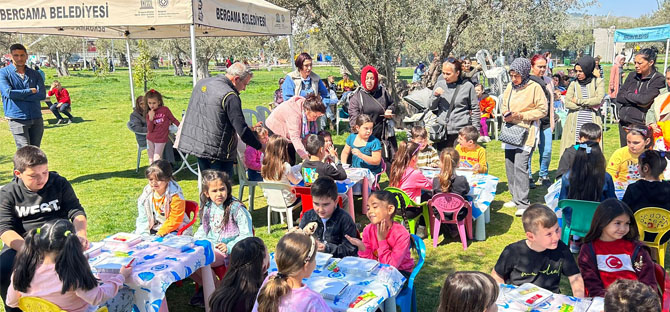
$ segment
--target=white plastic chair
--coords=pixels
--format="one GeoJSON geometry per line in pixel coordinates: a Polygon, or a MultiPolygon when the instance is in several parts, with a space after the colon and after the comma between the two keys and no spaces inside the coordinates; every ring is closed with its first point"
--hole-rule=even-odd
{"type": "Polygon", "coordinates": [[[247,169],[244,163],[244,158],[240,156],[238,152],[237,167],[237,171],[239,186],[239,194],[238,199],[241,200],[243,199],[243,195],[244,187],[247,186],[249,187],[249,210],[251,213],[254,209],[255,189],[259,182],[255,181],[249,181],[246,173],[247,169]]]}
{"type": "MultiPolygon", "coordinates": [[[[498,124],[499,124],[498,120],[500,119],[502,123],[502,116],[500,110],[500,101],[498,97],[493,95],[489,95],[495,102],[495,106],[493,111],[492,112],[492,118],[488,118],[486,121],[488,125],[489,122],[493,123],[493,135],[496,140],[498,139],[498,133],[499,129],[498,124]]],[[[491,137],[491,127],[489,127],[489,134],[491,137]]]]}
{"type": "Polygon", "coordinates": [[[256,108],[257,120],[260,121],[265,122],[265,121],[270,114],[271,112],[267,107],[263,106],[257,106],[256,108]]]}
{"type": "Polygon", "coordinates": [[[284,218],[282,213],[286,215],[288,229],[293,228],[293,209],[301,207],[301,203],[291,206],[292,203],[287,203],[284,195],[284,191],[292,192],[292,189],[290,185],[278,182],[258,182],[258,185],[262,188],[268,204],[267,214],[268,234],[271,234],[271,213],[274,211],[280,214],[281,223],[284,223],[284,218]]]}
{"type": "Polygon", "coordinates": [[[260,121],[257,112],[249,109],[243,109],[243,116],[244,114],[245,121],[249,127],[250,127],[254,126],[257,121],[260,121]],[[256,122],[254,122],[254,121],[254,116],[256,120],[256,122]]]}
{"type": "MultiPolygon", "coordinates": [[[[147,148],[147,146],[140,146],[136,138],[137,150],[137,158],[136,173],[139,172],[140,163],[141,159],[142,151],[146,150],[147,148]]],[[[136,132],[127,124],[127,128],[136,135],[142,135],[146,136],[146,133],[136,132]]]]}
{"type": "Polygon", "coordinates": [[[340,122],[344,122],[349,123],[349,118],[341,118],[340,115],[340,111],[344,110],[343,109],[342,106],[346,104],[347,105],[348,105],[346,97],[345,99],[343,96],[335,107],[336,113],[335,111],[336,125],[336,134],[339,135],[340,122]]]}

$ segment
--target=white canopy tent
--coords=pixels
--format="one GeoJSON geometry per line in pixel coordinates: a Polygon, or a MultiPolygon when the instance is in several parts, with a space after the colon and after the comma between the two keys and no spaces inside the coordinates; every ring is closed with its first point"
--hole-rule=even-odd
{"type": "MultiPolygon", "coordinates": [[[[190,37],[193,82],[195,86],[197,70],[195,37],[254,36],[268,36],[291,35],[291,21],[289,11],[263,0],[79,0],[4,0],[0,12],[0,32],[61,35],[97,38],[126,39],[127,57],[130,64],[129,39],[157,39],[190,37]]],[[[135,102],[131,67],[129,73],[131,92],[131,102],[135,102]]]]}

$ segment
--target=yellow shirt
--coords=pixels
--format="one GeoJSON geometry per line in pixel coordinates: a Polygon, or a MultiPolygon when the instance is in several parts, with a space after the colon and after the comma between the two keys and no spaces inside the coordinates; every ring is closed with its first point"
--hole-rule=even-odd
{"type": "Polygon", "coordinates": [[[639,180],[640,178],[638,162],[638,156],[631,154],[628,147],[621,147],[613,153],[608,163],[606,170],[613,178],[614,182],[626,182],[630,180],[639,180]]]}
{"type": "Polygon", "coordinates": [[[346,81],[342,80],[340,80],[337,84],[337,88],[344,91],[350,91],[354,90],[355,86],[356,86],[356,82],[350,79],[346,81]]]}
{"type": "Polygon", "coordinates": [[[475,150],[465,150],[459,144],[454,148],[459,152],[460,158],[459,167],[472,168],[478,163],[480,167],[477,173],[486,173],[488,169],[487,167],[486,150],[482,147],[477,144],[475,150]]]}

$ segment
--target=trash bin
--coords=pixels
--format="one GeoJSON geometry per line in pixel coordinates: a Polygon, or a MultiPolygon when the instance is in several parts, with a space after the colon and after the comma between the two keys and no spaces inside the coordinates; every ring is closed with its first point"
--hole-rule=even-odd
{"type": "Polygon", "coordinates": [[[569,67],[570,65],[570,58],[564,58],[563,62],[565,66],[569,67]]]}

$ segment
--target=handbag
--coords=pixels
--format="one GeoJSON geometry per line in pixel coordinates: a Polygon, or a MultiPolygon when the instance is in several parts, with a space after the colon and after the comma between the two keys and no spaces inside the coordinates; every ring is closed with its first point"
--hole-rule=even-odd
{"type": "MultiPolygon", "coordinates": [[[[393,160],[397,147],[389,141],[390,138],[395,137],[394,125],[392,120],[385,119],[382,123],[382,137],[378,139],[380,139],[382,147],[382,158],[388,160],[393,160]]],[[[359,90],[359,99],[361,106],[361,112],[362,110],[363,101],[362,94],[359,90]]],[[[384,111],[385,109],[383,106],[378,100],[373,98],[373,99],[384,111]]]]}
{"type": "MultiPolygon", "coordinates": [[[[528,136],[529,129],[521,125],[504,122],[499,136],[499,140],[504,143],[519,147],[523,146],[528,136]]],[[[507,112],[510,111],[510,103],[512,91],[510,91],[507,104],[508,108],[507,112]]]]}
{"type": "MultiPolygon", "coordinates": [[[[435,124],[428,126],[429,138],[432,141],[441,141],[445,139],[447,135],[447,126],[436,122],[435,124]]],[[[449,108],[445,119],[448,123],[451,113],[453,112],[455,105],[454,106],[456,96],[462,84],[458,84],[455,89],[450,103],[449,104],[449,108]]]]}

